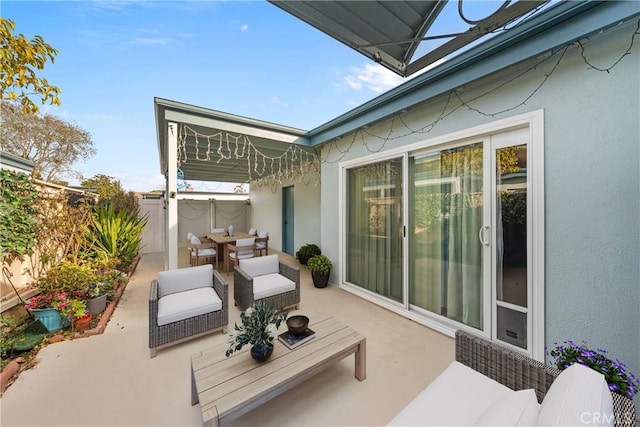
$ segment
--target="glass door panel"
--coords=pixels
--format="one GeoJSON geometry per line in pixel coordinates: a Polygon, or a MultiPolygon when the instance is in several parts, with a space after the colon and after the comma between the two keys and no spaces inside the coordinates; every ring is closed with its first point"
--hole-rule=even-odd
{"type": "Polygon", "coordinates": [[[527,187],[527,144],[500,147],[494,150],[495,172],[495,213],[494,217],[495,243],[494,253],[495,265],[496,332],[497,339],[522,348],[527,349],[529,293],[528,288],[527,187]]]}
{"type": "Polygon", "coordinates": [[[403,301],[403,274],[402,270],[403,248],[403,234],[402,159],[398,158],[347,170],[346,222],[347,226],[346,251],[346,281],[398,302],[403,301]]]}
{"type": "Polygon", "coordinates": [[[409,191],[410,204],[409,217],[409,304],[479,329],[483,329],[483,247],[478,237],[483,227],[483,143],[478,143],[413,157],[409,161],[410,184],[409,191]]]}

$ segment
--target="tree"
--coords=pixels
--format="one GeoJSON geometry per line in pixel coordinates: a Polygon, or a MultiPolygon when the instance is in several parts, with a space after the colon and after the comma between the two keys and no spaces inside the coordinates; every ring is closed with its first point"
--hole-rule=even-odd
{"type": "Polygon", "coordinates": [[[40,98],[41,104],[60,105],[59,95],[61,91],[58,87],[51,85],[46,79],[37,77],[36,70],[43,70],[48,61],[54,62],[58,51],[45,42],[41,36],[37,35],[32,39],[28,39],[22,34],[14,35],[15,22],[0,17],[0,50],[1,54],[0,81],[0,93],[2,101],[7,100],[14,101],[21,106],[22,111],[26,114],[35,114],[40,110],[31,97],[40,98]]]}
{"type": "Polygon", "coordinates": [[[91,178],[81,182],[82,186],[88,189],[95,189],[102,202],[107,202],[111,204],[116,213],[123,211],[138,213],[139,208],[136,200],[132,192],[125,192],[119,180],[103,174],[98,174],[91,178]]]}
{"type": "Polygon", "coordinates": [[[33,177],[51,182],[62,179],[65,175],[81,178],[81,174],[71,169],[75,162],[88,159],[96,153],[90,134],[76,125],[65,122],[50,114],[26,114],[23,110],[8,102],[2,102],[0,107],[2,112],[0,119],[0,145],[6,151],[21,157],[29,159],[36,163],[33,173],[33,177]]]}
{"type": "Polygon", "coordinates": [[[81,184],[84,188],[91,189],[95,189],[97,194],[103,199],[109,200],[124,192],[120,181],[112,177],[102,174],[98,174],[91,178],[83,180],[81,184]]]}

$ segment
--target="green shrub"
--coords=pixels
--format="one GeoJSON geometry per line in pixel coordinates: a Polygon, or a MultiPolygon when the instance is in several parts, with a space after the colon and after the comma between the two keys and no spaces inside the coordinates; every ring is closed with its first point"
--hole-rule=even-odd
{"type": "Polygon", "coordinates": [[[314,256],[321,255],[321,250],[317,245],[313,244],[306,244],[301,247],[296,253],[296,257],[301,265],[307,265],[308,260],[314,256]]]}
{"type": "Polygon", "coordinates": [[[2,243],[0,247],[0,259],[9,264],[15,259],[22,260],[25,255],[31,255],[36,244],[36,238],[38,222],[36,209],[38,194],[37,190],[32,184],[28,175],[7,170],[0,168],[0,239],[2,243]]]}
{"type": "Polygon", "coordinates": [[[308,260],[307,266],[312,273],[316,273],[320,274],[327,275],[331,272],[332,267],[332,263],[329,258],[323,255],[316,255],[308,260]]]}
{"type": "Polygon", "coordinates": [[[60,292],[73,292],[80,291],[84,292],[88,288],[90,283],[96,281],[96,277],[94,269],[88,264],[80,261],[65,260],[60,263],[52,266],[44,275],[39,278],[36,284],[41,291],[46,294],[54,294],[60,292]]]}

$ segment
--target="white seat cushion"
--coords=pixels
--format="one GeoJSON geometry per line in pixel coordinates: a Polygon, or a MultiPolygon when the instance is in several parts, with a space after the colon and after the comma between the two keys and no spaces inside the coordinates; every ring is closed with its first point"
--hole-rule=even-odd
{"type": "Polygon", "coordinates": [[[576,426],[580,425],[599,426],[613,426],[613,400],[604,376],[600,373],[580,364],[574,364],[562,371],[554,381],[544,397],[539,413],[538,426],[576,426]]]}
{"type": "Polygon", "coordinates": [[[192,290],[171,294],[159,299],[158,304],[158,319],[157,317],[158,326],[162,326],[171,323],[220,310],[222,309],[222,301],[213,288],[198,288],[192,290]]]}
{"type": "Polygon", "coordinates": [[[195,250],[191,251],[193,256],[203,257],[212,256],[216,254],[216,250],[212,248],[203,248],[205,249],[200,249],[196,252],[195,250]]]}
{"type": "Polygon", "coordinates": [[[497,426],[514,427],[522,426],[535,427],[537,423],[540,405],[538,402],[534,389],[527,389],[514,392],[496,401],[485,410],[476,421],[474,426],[493,427],[497,426]]]}
{"type": "Polygon", "coordinates": [[[262,275],[253,278],[253,282],[254,300],[256,300],[295,290],[295,282],[277,273],[262,275]]]}
{"type": "Polygon", "coordinates": [[[239,266],[245,273],[252,277],[262,276],[260,275],[279,273],[279,259],[277,254],[273,254],[271,255],[240,261],[239,266]]]}
{"type": "Polygon", "coordinates": [[[396,416],[390,421],[389,426],[472,426],[481,414],[494,402],[514,392],[505,386],[456,361],[455,361],[396,416]]]}
{"type": "Polygon", "coordinates": [[[244,259],[253,258],[255,253],[251,250],[248,251],[241,251],[230,253],[229,256],[232,259],[236,259],[236,258],[240,260],[244,259]]]}
{"type": "Polygon", "coordinates": [[[206,287],[213,288],[213,267],[210,263],[206,265],[179,269],[169,270],[158,273],[158,297],[160,298],[173,293],[177,293],[197,288],[206,287]]]}

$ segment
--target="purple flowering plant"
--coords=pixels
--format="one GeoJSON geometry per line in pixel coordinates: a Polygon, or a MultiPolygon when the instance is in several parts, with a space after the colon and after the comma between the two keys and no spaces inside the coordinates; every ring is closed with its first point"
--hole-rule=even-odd
{"type": "Polygon", "coordinates": [[[638,391],[640,387],[640,381],[631,372],[627,372],[627,366],[618,360],[613,360],[608,357],[608,352],[602,349],[592,350],[586,346],[586,341],[582,341],[579,345],[570,340],[565,341],[561,344],[553,343],[557,346],[549,353],[555,360],[556,368],[562,370],[576,363],[581,364],[603,374],[610,390],[632,399],[638,391]]]}

